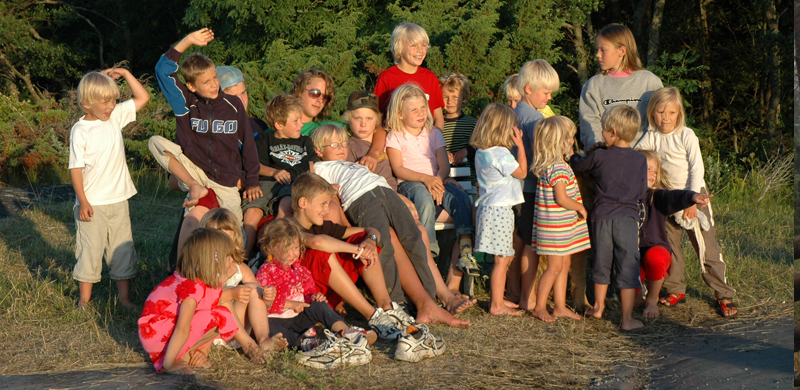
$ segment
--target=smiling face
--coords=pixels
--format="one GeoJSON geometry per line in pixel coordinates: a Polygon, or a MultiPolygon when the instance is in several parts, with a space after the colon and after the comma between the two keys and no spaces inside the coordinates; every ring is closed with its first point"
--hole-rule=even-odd
{"type": "Polygon", "coordinates": [[[106,121],[110,119],[110,116],[115,108],[117,103],[115,99],[114,99],[103,102],[96,102],[84,108],[86,110],[86,114],[83,119],[87,121],[96,121],[94,120],[106,121]]]}
{"type": "Polygon", "coordinates": [[[413,70],[422,65],[423,62],[426,57],[428,49],[427,44],[419,43],[412,44],[408,38],[404,38],[403,45],[400,55],[400,64],[402,68],[413,68],[413,70]]]}
{"type": "Polygon", "coordinates": [[[210,67],[191,83],[187,82],[186,85],[191,92],[195,92],[202,97],[205,98],[215,99],[219,94],[219,82],[215,67],[210,67]]]}
{"type": "Polygon", "coordinates": [[[653,115],[655,122],[654,124],[660,133],[664,134],[668,134],[675,130],[678,121],[679,109],[677,103],[670,103],[666,102],[657,106],[653,115]]]}
{"type": "Polygon", "coordinates": [[[657,172],[658,166],[657,162],[651,159],[652,158],[647,158],[647,182],[648,188],[655,188],[654,186],[657,179],[657,172]]]}
{"type": "Polygon", "coordinates": [[[331,201],[331,196],[324,193],[316,195],[312,200],[304,197],[299,199],[298,203],[299,207],[299,212],[296,213],[296,218],[301,225],[310,229],[310,225],[321,226],[323,223],[326,216],[330,213],[329,209],[329,205],[331,201]]]}
{"type": "Polygon", "coordinates": [[[246,111],[247,110],[249,101],[249,97],[244,82],[241,82],[236,84],[225,89],[224,92],[231,95],[238,97],[241,101],[246,111]]]}
{"type": "Polygon", "coordinates": [[[323,150],[315,149],[321,161],[346,161],[348,151],[347,140],[337,136],[331,136],[326,142],[322,149],[323,150]]]}
{"type": "Polygon", "coordinates": [[[457,118],[461,113],[463,102],[461,98],[461,90],[457,88],[443,88],[442,93],[445,106],[444,107],[445,114],[444,117],[450,119],[457,118]]]}
{"type": "Polygon", "coordinates": [[[600,67],[603,71],[618,72],[623,71],[622,66],[626,49],[623,45],[617,48],[610,42],[602,38],[598,38],[596,42],[597,44],[597,51],[596,56],[598,60],[600,67]]]}
{"type": "Polygon", "coordinates": [[[358,139],[371,141],[377,125],[378,114],[370,108],[366,107],[360,107],[349,112],[349,127],[354,137],[358,139]]]}
{"type": "Polygon", "coordinates": [[[270,253],[272,256],[273,260],[287,267],[291,266],[293,264],[299,260],[301,252],[300,247],[299,239],[295,239],[291,244],[285,246],[283,245],[278,245],[274,248],[270,248],[270,253]]]}
{"type": "Polygon", "coordinates": [[[326,97],[327,85],[326,81],[324,79],[314,76],[306,86],[304,91],[300,94],[300,96],[303,107],[302,119],[303,123],[312,121],[323,109],[327,101],[326,97]],[[321,94],[316,98],[309,96],[309,90],[314,90],[321,91],[321,94]]]}
{"type": "Polygon", "coordinates": [[[418,135],[423,129],[428,113],[427,102],[423,97],[415,96],[407,99],[403,102],[403,106],[399,116],[400,119],[403,123],[405,130],[414,135],[418,135]]]}
{"type": "MultiPolygon", "coordinates": [[[[541,88],[528,94],[527,99],[530,104],[536,109],[542,109],[546,107],[548,103],[552,98],[552,91],[545,88],[541,88]]],[[[530,91],[530,86],[526,87],[526,92],[530,91]]]]}

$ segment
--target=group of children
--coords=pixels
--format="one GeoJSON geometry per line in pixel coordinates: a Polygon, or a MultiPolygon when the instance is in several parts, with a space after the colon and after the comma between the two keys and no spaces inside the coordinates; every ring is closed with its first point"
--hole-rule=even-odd
{"type": "MultiPolygon", "coordinates": [[[[312,70],[299,74],[290,94],[277,95],[266,104],[264,121],[247,117],[248,95],[240,70],[215,64],[202,54],[189,54],[179,66],[178,61],[187,48],[206,45],[215,37],[209,28],[191,33],[164,54],[156,66],[156,77],[178,120],[175,142],[156,136],[149,141],[150,151],[187,195],[177,242],[179,250],[175,272],[150,293],[139,321],[139,339],[159,372],[190,373],[197,367],[207,367],[210,346],[241,348],[252,361],[262,364],[271,352],[290,346],[301,350],[300,362],[319,369],[370,362],[370,345],[378,338],[397,341],[396,360],[415,361],[444,353],[445,341],[430,332],[425,322],[468,327],[470,322],[453,317],[477,302],[458,291],[462,275],[480,273],[473,251],[495,256],[490,281],[490,314],[519,315],[526,311],[548,323],[559,317],[582,319],[565,304],[571,256],[593,247],[594,306],[585,315],[601,318],[613,271],[621,293],[623,330],[644,326],[631,316],[635,304],[643,304],[646,317],[658,317],[658,302],[673,307],[685,298],[680,238],[686,228],[693,243],[701,241],[703,278],[715,291],[723,316],[736,314],[713,226],[709,203],[697,136],[686,126],[681,94],[642,68],[631,32],[621,25],[607,25],[596,37],[601,72],[585,83],[580,100],[581,136],[587,151],[575,153],[576,126],[568,117],[554,115],[547,103],[560,86],[557,72],[544,59],[527,62],[504,85],[509,105],[490,103],[476,120],[460,111],[470,96],[467,77],[456,73],[439,77],[422,67],[430,42],[424,28],[410,22],[396,27],[391,37],[395,65],[380,74],[374,93],[359,90],[350,95],[342,124],[325,120],[334,99],[333,81],[324,71],[312,70]],[[445,280],[434,260],[441,250],[436,239],[435,222],[452,222],[458,239],[445,280]],[[479,190],[473,200],[450,175],[450,164],[468,163],[479,190]],[[521,292],[518,301],[506,300],[506,276],[511,264],[519,263],[521,292]],[[364,317],[372,330],[347,325],[342,318],[345,301],[364,317]],[[354,284],[361,278],[375,301],[369,302],[354,284]],[[539,255],[547,257],[547,268],[536,283],[539,255]],[[581,191],[593,193],[594,204],[584,204],[581,191]],[[658,300],[662,282],[669,295],[658,300]],[[647,292],[644,300],[640,289],[646,280],[647,292]]],[[[121,129],[150,98],[139,82],[124,69],[88,73],[79,84],[79,101],[86,114],[73,128],[70,139],[70,171],[77,196],[75,279],[80,282],[80,306],[89,303],[92,283],[99,281],[104,252],[119,289],[120,303],[130,306],[129,281],[136,273],[127,201],[135,192],[124,159],[121,129]],[[115,106],[119,92],[113,79],[123,76],[131,87],[133,99],[115,106]]]]}

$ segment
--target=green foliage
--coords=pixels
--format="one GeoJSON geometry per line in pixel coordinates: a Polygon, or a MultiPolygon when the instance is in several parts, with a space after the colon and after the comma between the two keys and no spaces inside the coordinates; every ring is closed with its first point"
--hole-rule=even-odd
{"type": "MultiPolygon", "coordinates": [[[[677,53],[671,54],[665,52],[661,55],[656,64],[647,67],[651,72],[660,77],[664,85],[675,87],[685,95],[692,94],[702,88],[708,87],[710,83],[702,81],[702,72],[709,67],[705,65],[694,65],[701,56],[692,49],[686,49],[677,53]]],[[[684,105],[690,107],[687,101],[684,100],[684,105]]]]}

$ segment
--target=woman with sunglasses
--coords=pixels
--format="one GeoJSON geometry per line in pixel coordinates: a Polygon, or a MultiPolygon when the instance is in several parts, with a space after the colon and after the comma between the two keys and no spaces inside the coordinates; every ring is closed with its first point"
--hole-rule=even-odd
{"type": "Polygon", "coordinates": [[[298,75],[292,87],[291,94],[301,100],[303,107],[302,120],[304,124],[300,135],[307,136],[316,128],[325,124],[335,124],[341,126],[345,125],[342,123],[323,119],[329,118],[331,110],[334,104],[334,84],[330,75],[323,71],[315,69],[311,69],[302,72],[298,75]]]}

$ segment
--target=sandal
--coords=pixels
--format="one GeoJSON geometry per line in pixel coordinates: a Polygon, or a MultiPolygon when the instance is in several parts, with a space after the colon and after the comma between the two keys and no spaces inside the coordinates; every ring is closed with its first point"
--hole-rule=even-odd
{"type": "Polygon", "coordinates": [[[676,294],[672,293],[665,297],[663,301],[659,301],[660,304],[665,306],[668,307],[673,307],[677,305],[678,304],[683,303],[684,297],[685,299],[685,294],[676,294]]]}
{"type": "Polygon", "coordinates": [[[719,313],[722,317],[729,318],[735,317],[738,313],[738,309],[737,305],[733,302],[732,298],[728,298],[722,297],[724,298],[718,298],[717,300],[719,304],[719,313]],[[726,315],[725,312],[733,308],[736,311],[732,314],[726,315]],[[721,302],[724,300],[730,301],[726,303],[721,302]]]}

